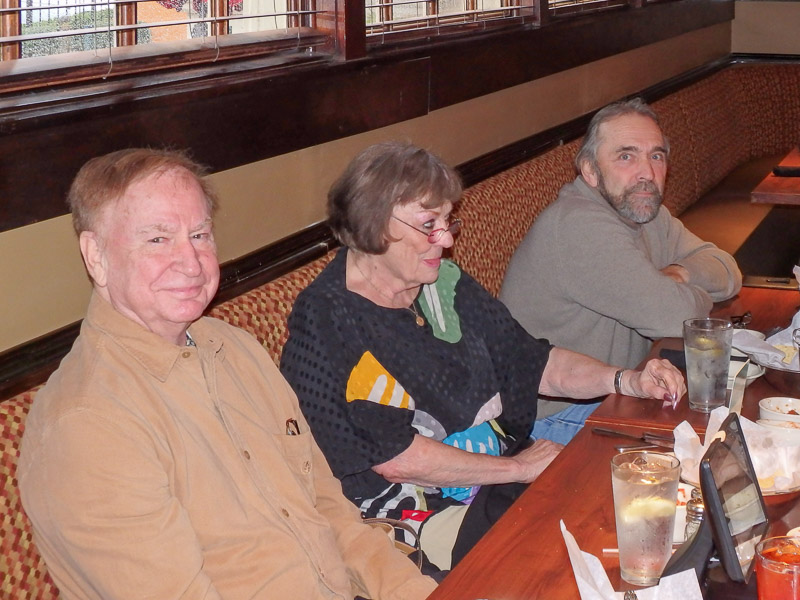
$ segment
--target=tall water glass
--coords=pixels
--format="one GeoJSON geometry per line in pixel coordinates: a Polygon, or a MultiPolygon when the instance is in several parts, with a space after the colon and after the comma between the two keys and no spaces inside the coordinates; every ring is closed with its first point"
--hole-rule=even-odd
{"type": "Polygon", "coordinates": [[[683,333],[689,403],[690,409],[707,414],[725,403],[727,381],[730,359],[733,328],[731,322],[726,319],[704,318],[685,320],[683,326],[683,333]]]}
{"type": "Polygon", "coordinates": [[[672,455],[642,451],[617,454],[612,460],[612,484],[621,575],[624,580],[635,585],[645,586],[656,584],[671,554],[680,470],[680,461],[672,455]]]}
{"type": "Polygon", "coordinates": [[[794,537],[776,537],[763,540],[756,546],[756,569],[758,600],[800,600],[800,538],[794,537]]]}

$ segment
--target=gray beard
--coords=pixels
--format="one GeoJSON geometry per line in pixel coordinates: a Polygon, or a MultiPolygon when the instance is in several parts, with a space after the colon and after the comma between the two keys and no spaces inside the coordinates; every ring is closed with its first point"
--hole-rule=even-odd
{"type": "Polygon", "coordinates": [[[602,175],[598,172],[598,191],[609,204],[624,218],[638,224],[644,224],[650,222],[657,216],[659,208],[663,201],[663,196],[653,182],[640,182],[624,190],[620,195],[612,196],[606,189],[602,175]],[[633,201],[633,195],[641,192],[648,192],[652,194],[651,198],[647,200],[637,199],[633,201]]]}

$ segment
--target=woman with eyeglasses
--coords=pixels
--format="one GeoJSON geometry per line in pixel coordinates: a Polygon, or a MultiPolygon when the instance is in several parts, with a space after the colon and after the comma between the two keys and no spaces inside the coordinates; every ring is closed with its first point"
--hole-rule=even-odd
{"type": "Polygon", "coordinates": [[[425,556],[441,570],[452,568],[533,479],[555,458],[561,446],[547,440],[529,441],[539,394],[585,399],[606,395],[620,386],[624,393],[642,397],[682,396],[685,390],[682,375],[666,361],[650,361],[644,371],[620,370],[529,336],[502,304],[451,261],[442,257],[462,225],[451,213],[463,190],[457,174],[433,154],[407,143],[391,142],[371,146],[354,159],[328,193],[329,224],[344,247],[314,282],[299,295],[289,320],[290,335],[282,354],[281,370],[299,397],[302,410],[344,492],[367,516],[403,519],[418,529],[425,556]]]}

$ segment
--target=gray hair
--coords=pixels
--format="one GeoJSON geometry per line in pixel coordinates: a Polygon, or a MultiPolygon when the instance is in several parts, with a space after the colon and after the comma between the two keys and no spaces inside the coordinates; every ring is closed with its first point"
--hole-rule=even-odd
{"type": "Polygon", "coordinates": [[[337,238],[343,245],[368,254],[383,254],[387,250],[390,240],[387,233],[392,212],[395,206],[418,201],[426,208],[439,208],[447,202],[455,203],[460,199],[462,188],[460,179],[455,171],[437,156],[426,150],[405,142],[391,141],[373,145],[361,152],[348,166],[331,188],[328,195],[328,223],[337,238]]]}
{"type": "MultiPolygon", "coordinates": [[[[577,173],[581,173],[581,167],[585,162],[596,167],[597,161],[597,151],[600,144],[599,128],[604,123],[615,118],[631,114],[637,114],[650,118],[660,127],[659,118],[649,105],[647,105],[640,97],[628,100],[613,103],[601,109],[593,116],[574,162],[577,173]]],[[[669,141],[661,132],[667,157],[669,156],[669,141]]]]}

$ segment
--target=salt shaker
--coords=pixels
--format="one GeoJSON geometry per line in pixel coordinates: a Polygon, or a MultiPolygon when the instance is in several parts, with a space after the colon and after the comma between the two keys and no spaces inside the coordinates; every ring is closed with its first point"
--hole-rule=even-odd
{"type": "Polygon", "coordinates": [[[686,505],[686,515],[685,540],[688,541],[697,531],[704,516],[704,506],[700,488],[692,488],[691,496],[686,505]]]}

